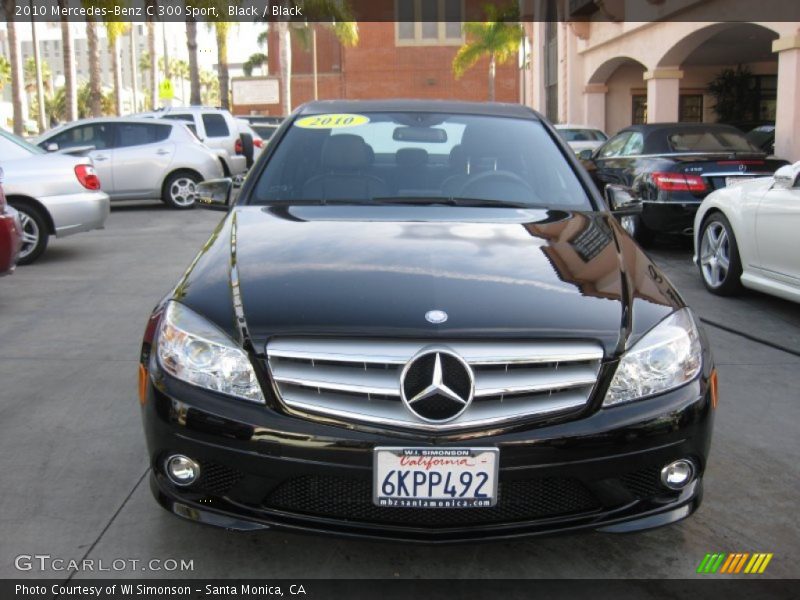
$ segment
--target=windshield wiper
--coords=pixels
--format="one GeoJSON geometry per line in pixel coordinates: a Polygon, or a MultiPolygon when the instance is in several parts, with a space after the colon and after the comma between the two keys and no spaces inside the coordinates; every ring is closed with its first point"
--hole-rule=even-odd
{"type": "Polygon", "coordinates": [[[436,196],[425,197],[420,196],[388,196],[384,197],[375,197],[370,201],[376,204],[438,205],[437,204],[452,206],[471,207],[497,207],[520,208],[544,208],[527,203],[501,200],[495,200],[475,198],[436,196]]]}

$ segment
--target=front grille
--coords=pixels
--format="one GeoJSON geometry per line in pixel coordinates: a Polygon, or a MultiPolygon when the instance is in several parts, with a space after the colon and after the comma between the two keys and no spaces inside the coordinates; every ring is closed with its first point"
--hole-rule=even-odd
{"type": "Polygon", "coordinates": [[[235,469],[218,464],[214,462],[206,461],[201,464],[201,474],[200,478],[196,484],[197,488],[221,496],[226,494],[243,478],[243,473],[235,469]]]}
{"type": "Polygon", "coordinates": [[[660,470],[657,466],[627,473],[621,478],[621,482],[628,491],[638,498],[642,499],[664,494],[670,491],[662,485],[660,477],[660,470]]]}
{"type": "Polygon", "coordinates": [[[268,364],[282,402],[289,407],[310,413],[335,416],[349,420],[437,431],[491,425],[531,416],[548,416],[579,409],[586,404],[597,378],[603,354],[601,346],[592,343],[547,341],[527,342],[510,341],[501,342],[395,340],[276,338],[267,343],[268,364]],[[436,348],[457,354],[468,363],[474,374],[474,402],[457,418],[444,424],[424,422],[402,404],[400,392],[400,374],[405,365],[425,348],[436,348]]]}
{"type": "Polygon", "coordinates": [[[590,491],[578,480],[563,478],[547,478],[501,482],[498,486],[498,504],[492,508],[440,509],[390,508],[373,505],[370,480],[319,476],[304,476],[287,480],[270,493],[264,502],[266,508],[312,516],[342,519],[359,522],[431,527],[443,527],[480,524],[509,523],[592,512],[602,507],[590,491]]]}

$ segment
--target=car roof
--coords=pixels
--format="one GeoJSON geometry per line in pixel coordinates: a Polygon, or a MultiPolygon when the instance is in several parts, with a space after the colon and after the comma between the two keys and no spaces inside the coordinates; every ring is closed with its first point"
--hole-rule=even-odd
{"type": "Polygon", "coordinates": [[[305,104],[298,108],[297,113],[301,115],[308,115],[330,113],[369,112],[428,112],[507,117],[511,117],[535,120],[541,120],[540,116],[530,108],[517,104],[490,102],[472,102],[460,101],[396,99],[394,100],[333,100],[313,101],[305,104]]]}
{"type": "Polygon", "coordinates": [[[632,125],[621,129],[619,133],[630,131],[638,131],[644,134],[647,134],[658,131],[679,130],[684,131],[694,129],[710,129],[731,130],[740,133],[742,132],[734,126],[720,123],[700,123],[678,122],[663,122],[661,123],[656,123],[632,125]]]}

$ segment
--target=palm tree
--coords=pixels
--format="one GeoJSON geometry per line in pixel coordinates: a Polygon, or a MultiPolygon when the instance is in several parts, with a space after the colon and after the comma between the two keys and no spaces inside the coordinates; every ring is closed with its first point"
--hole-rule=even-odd
{"type": "Polygon", "coordinates": [[[0,92],[11,80],[11,64],[5,56],[0,55],[0,92]]]}
{"type": "Polygon", "coordinates": [[[477,63],[479,59],[485,55],[489,57],[489,70],[488,91],[489,101],[495,101],[495,84],[496,64],[503,64],[518,52],[523,33],[522,27],[519,23],[519,10],[517,4],[511,4],[503,8],[499,8],[492,4],[485,4],[484,9],[486,21],[464,23],[464,31],[467,37],[466,43],[460,47],[453,61],[452,67],[456,78],[460,78],[465,72],[477,63]]]}
{"type": "MultiPolygon", "coordinates": [[[[94,17],[86,15],[86,27],[88,51],[89,75],[89,103],[91,116],[96,117],[102,116],[102,92],[101,83],[100,52],[97,28],[97,23],[94,17]]],[[[91,4],[91,0],[82,0],[85,6],[91,4]]]]}
{"type": "Polygon", "coordinates": [[[123,113],[122,94],[122,79],[119,46],[119,38],[126,33],[130,27],[130,23],[126,22],[109,20],[105,22],[108,47],[111,54],[112,62],[113,80],[115,104],[115,114],[119,116],[123,113]]]}
{"type": "Polygon", "coordinates": [[[242,66],[244,75],[248,77],[252,76],[253,70],[257,68],[262,68],[266,64],[267,60],[267,55],[263,53],[253,53],[242,66]]]}
{"type": "Polygon", "coordinates": [[[219,102],[219,83],[217,75],[214,72],[206,70],[202,70],[199,75],[199,80],[201,88],[201,92],[202,96],[201,103],[205,105],[216,106],[219,102]]]}
{"type": "Polygon", "coordinates": [[[359,40],[358,28],[349,6],[344,2],[337,0],[305,0],[303,7],[303,13],[307,20],[304,26],[292,28],[304,49],[312,53],[313,92],[315,101],[318,97],[317,42],[318,27],[325,27],[331,30],[342,45],[348,47],[353,47],[357,45],[359,40]]]}
{"type": "MultiPolygon", "coordinates": [[[[31,93],[36,90],[37,82],[37,73],[36,62],[33,56],[29,56],[25,61],[23,70],[24,76],[24,82],[26,90],[31,93]]],[[[43,87],[49,91],[49,87],[52,74],[49,64],[45,61],[40,61],[41,78],[43,83],[43,87]]]]}
{"type": "Polygon", "coordinates": [[[190,67],[188,61],[176,59],[171,61],[171,73],[180,80],[181,90],[181,100],[186,105],[185,84],[186,80],[190,78],[190,67]]]}
{"type": "Polygon", "coordinates": [[[193,17],[187,17],[186,24],[187,47],[189,56],[189,68],[190,94],[189,105],[197,105],[201,104],[201,92],[200,75],[197,52],[198,47],[197,40],[197,23],[193,17]]]}
{"type": "Polygon", "coordinates": [[[65,15],[65,10],[67,7],[67,0],[58,0],[58,5],[61,15],[61,25],[63,68],[65,80],[65,87],[64,91],[65,103],[64,115],[59,117],[69,121],[75,121],[78,117],[76,75],[75,63],[73,59],[73,46],[72,33],[69,21],[65,15]]]}
{"type": "Polygon", "coordinates": [[[22,135],[24,130],[23,85],[23,73],[21,61],[21,54],[15,26],[14,18],[16,7],[16,3],[12,0],[2,0],[2,5],[7,23],[6,27],[8,36],[10,72],[13,114],[13,130],[15,134],[22,135]]]}
{"type": "MultiPolygon", "coordinates": [[[[292,53],[291,46],[293,33],[305,50],[310,50],[312,54],[313,87],[314,99],[318,99],[317,49],[317,33],[319,27],[328,27],[343,46],[357,46],[359,39],[358,29],[350,8],[344,0],[306,0],[303,4],[303,14],[307,20],[305,24],[291,23],[284,21],[278,22],[280,75],[282,90],[282,112],[288,115],[292,109],[291,93],[292,53]]],[[[259,35],[259,43],[263,34],[259,35]]]]}
{"type": "Polygon", "coordinates": [[[220,104],[222,108],[229,109],[230,105],[229,92],[228,50],[227,44],[229,31],[233,23],[224,21],[215,21],[214,24],[217,46],[217,64],[219,80],[219,84],[220,104]]]}
{"type": "Polygon", "coordinates": [[[279,61],[280,73],[282,114],[289,115],[292,111],[291,88],[292,56],[290,25],[285,21],[278,22],[279,50],[279,61]]]}

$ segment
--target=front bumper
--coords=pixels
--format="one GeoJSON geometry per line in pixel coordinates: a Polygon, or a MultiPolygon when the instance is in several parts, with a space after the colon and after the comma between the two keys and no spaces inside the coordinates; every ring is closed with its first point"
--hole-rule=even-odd
{"type": "Polygon", "coordinates": [[[78,233],[102,228],[110,212],[109,196],[105,192],[88,190],[84,192],[40,198],[42,203],[51,215],[57,237],[64,237],[78,233]]]}
{"type": "Polygon", "coordinates": [[[352,429],[304,420],[259,406],[231,400],[166,377],[149,378],[142,412],[152,469],[151,488],[160,505],[181,517],[230,529],[247,530],[270,528],[372,538],[435,543],[506,538],[581,530],[630,531],[664,525],[684,518],[696,510],[702,498],[702,476],[708,455],[713,417],[706,373],[700,379],[662,396],[593,413],[582,419],[551,425],[512,429],[499,433],[467,433],[445,441],[430,435],[352,429]],[[373,447],[390,445],[414,447],[440,445],[479,447],[488,446],[500,448],[499,499],[496,507],[489,509],[404,509],[373,506],[371,492],[373,447]],[[183,488],[173,485],[164,474],[163,460],[172,453],[186,454],[200,463],[202,474],[197,484],[183,488]],[[698,479],[678,493],[661,485],[658,473],[666,463],[689,456],[698,467],[698,479]]]}

